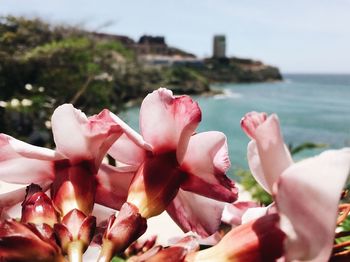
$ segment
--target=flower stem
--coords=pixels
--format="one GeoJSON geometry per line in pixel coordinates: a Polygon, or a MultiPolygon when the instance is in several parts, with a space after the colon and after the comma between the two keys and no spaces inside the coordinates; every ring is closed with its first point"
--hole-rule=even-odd
{"type": "Polygon", "coordinates": [[[349,215],[350,211],[350,204],[346,203],[348,204],[343,204],[339,205],[339,210],[341,214],[339,216],[337,220],[337,225],[341,224],[347,217],[349,215]]]}
{"type": "Polygon", "coordinates": [[[350,241],[347,241],[340,243],[333,246],[334,249],[337,249],[349,246],[350,245],[350,241]]]}
{"type": "Polygon", "coordinates": [[[80,241],[73,241],[68,244],[68,257],[70,262],[82,262],[83,248],[83,243],[80,241]]]}
{"type": "Polygon", "coordinates": [[[111,260],[113,256],[115,247],[114,246],[113,242],[112,242],[108,240],[104,240],[103,243],[98,260],[96,261],[101,262],[107,262],[111,261],[111,260]]]}

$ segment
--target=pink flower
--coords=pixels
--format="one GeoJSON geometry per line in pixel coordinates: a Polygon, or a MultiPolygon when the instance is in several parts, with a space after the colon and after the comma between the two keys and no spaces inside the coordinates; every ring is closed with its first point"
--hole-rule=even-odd
{"type": "MultiPolygon", "coordinates": [[[[109,180],[110,172],[106,173],[106,170],[110,171],[111,167],[107,166],[101,168],[102,159],[112,144],[123,134],[133,141],[139,146],[147,148],[146,144],[139,135],[118,118],[107,110],[103,110],[100,114],[87,118],[81,111],[77,110],[70,104],[65,104],[56,109],[52,117],[52,127],[56,150],[52,150],[36,147],[25,143],[3,134],[0,135],[0,179],[7,182],[18,183],[38,183],[46,190],[51,184],[51,195],[54,205],[58,210],[62,219],[61,224],[57,224],[56,228],[65,252],[74,260],[73,257],[80,259],[83,252],[87,247],[92,237],[90,233],[95,231],[95,218],[90,216],[95,202],[103,204],[105,200],[102,192],[112,184],[109,180]]],[[[113,192],[129,184],[133,174],[114,169],[118,174],[112,174],[113,192]]],[[[2,205],[11,205],[14,201],[4,201],[2,205]]],[[[10,200],[9,195],[14,195],[18,192],[7,193],[6,198],[10,200]]],[[[116,206],[122,203],[116,198],[116,206]]],[[[121,190],[121,194],[126,193],[121,190]]]]}
{"type": "Polygon", "coordinates": [[[237,199],[237,190],[231,180],[224,175],[230,166],[226,138],[224,134],[219,132],[206,132],[195,134],[196,129],[201,119],[201,112],[197,103],[187,96],[174,97],[170,90],[160,88],[147,96],[143,101],[140,111],[140,129],[144,140],[152,146],[151,150],[147,151],[136,145],[124,135],[113,145],[109,152],[117,161],[126,164],[130,169],[134,168],[136,173],[129,190],[127,201],[138,207],[140,214],[146,218],[157,215],[166,210],[179,226],[185,231],[193,230],[202,236],[207,236],[215,232],[220,224],[223,205],[221,201],[232,202],[237,199]]]}
{"type": "MultiPolygon", "coordinates": [[[[51,194],[55,205],[60,211],[62,216],[76,208],[83,212],[87,215],[91,213],[94,202],[103,203],[102,194],[97,194],[95,200],[95,193],[101,191],[107,177],[100,178],[98,174],[102,159],[111,145],[123,134],[140,146],[146,147],[141,137],[116,116],[111,117],[110,111],[106,110],[97,115],[87,118],[81,111],[77,110],[70,104],[66,104],[57,108],[52,117],[52,124],[53,134],[56,145],[56,150],[45,149],[27,144],[4,134],[0,134],[0,180],[7,182],[23,184],[35,183],[41,185],[45,191],[51,184],[51,194]]],[[[4,200],[0,201],[1,207],[12,205],[16,202],[23,200],[25,189],[7,193],[4,200]]],[[[130,177],[126,174],[126,178],[130,182],[130,177]]],[[[118,181],[124,180],[119,175],[118,181]]]]}
{"type": "Polygon", "coordinates": [[[188,255],[184,261],[192,262],[209,261],[215,262],[228,261],[258,262],[275,261],[283,255],[283,242],[285,235],[279,228],[278,224],[279,222],[279,217],[276,213],[271,215],[267,215],[258,219],[231,229],[221,240],[217,245],[188,255]]]}
{"type": "Polygon", "coordinates": [[[285,256],[288,261],[294,260],[327,261],[331,253],[334,236],[340,194],[350,171],[350,149],[334,150],[326,151],[318,156],[301,161],[297,163],[293,163],[291,156],[283,140],[278,119],[274,114],[268,117],[263,113],[252,112],[246,115],[241,122],[243,129],[252,140],[248,145],[248,156],[249,166],[255,178],[268,192],[273,193],[277,210],[281,217],[281,228],[287,235],[285,243],[285,256]]]}

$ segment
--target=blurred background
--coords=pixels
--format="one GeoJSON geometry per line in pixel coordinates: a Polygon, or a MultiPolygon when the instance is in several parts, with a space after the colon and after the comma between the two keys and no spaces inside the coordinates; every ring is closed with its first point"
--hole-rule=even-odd
{"type": "Polygon", "coordinates": [[[191,94],[198,101],[202,109],[203,119],[198,131],[218,130],[227,134],[233,172],[247,167],[246,150],[248,139],[240,129],[239,120],[245,113],[253,110],[271,113],[276,112],[280,118],[285,139],[297,159],[313,155],[325,148],[335,148],[350,146],[350,0],[321,1],[312,0],[308,1],[297,0],[292,2],[273,0],[262,1],[198,0],[187,1],[153,0],[110,0],[88,1],[54,0],[47,2],[36,0],[0,0],[0,131],[36,145],[45,146],[54,146],[50,128],[50,118],[54,108],[63,103],[72,103],[89,115],[97,113],[105,107],[117,113],[134,128],[138,129],[139,103],[146,94],[161,86],[170,88],[177,94],[191,94]]]}

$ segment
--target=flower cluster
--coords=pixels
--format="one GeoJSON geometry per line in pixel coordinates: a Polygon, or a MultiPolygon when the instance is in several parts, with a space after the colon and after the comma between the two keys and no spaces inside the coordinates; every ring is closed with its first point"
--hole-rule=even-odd
{"type": "MultiPolygon", "coordinates": [[[[101,244],[98,261],[110,261],[114,255],[128,255],[130,261],[274,261],[278,259],[289,261],[327,261],[332,254],[341,255],[333,246],[338,213],[338,203],[350,169],[350,149],[330,150],[315,157],[298,162],[294,162],[284,142],[277,116],[254,112],[249,113],[241,119],[241,127],[251,140],[248,145],[248,161],[252,174],[263,188],[272,195],[274,202],[266,207],[261,207],[259,203],[238,201],[238,190],[234,182],[226,176],[230,166],[226,136],[217,130],[197,134],[196,130],[201,120],[201,111],[197,103],[187,96],[173,96],[171,91],[161,88],[146,96],[142,103],[140,111],[140,135],[107,108],[97,115],[88,117],[68,103],[58,107],[52,117],[51,124],[56,148],[52,150],[31,145],[4,134],[0,134],[0,181],[8,183],[21,184],[16,190],[0,193],[0,261],[82,261],[82,255],[90,245],[101,244]],[[165,210],[183,231],[195,233],[177,241],[170,247],[156,246],[156,237],[143,243],[135,242],[147,230],[147,219],[159,215],[165,210]],[[101,217],[93,212],[95,203],[113,209],[115,214],[100,223],[101,217]],[[20,221],[10,217],[10,209],[22,202],[20,221]],[[115,164],[107,164],[103,160],[107,155],[115,160],[115,164]],[[200,249],[200,243],[210,244],[208,248],[200,249]]],[[[349,208],[341,210],[342,218],[347,216],[349,208]]]]}

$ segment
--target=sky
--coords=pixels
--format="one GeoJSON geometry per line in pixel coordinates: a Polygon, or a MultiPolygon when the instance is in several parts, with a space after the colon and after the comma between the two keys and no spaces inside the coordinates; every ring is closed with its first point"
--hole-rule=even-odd
{"type": "Polygon", "coordinates": [[[97,1],[79,0],[0,0],[0,15],[20,15],[30,17],[40,17],[52,23],[62,23],[82,26],[86,29],[129,36],[136,40],[144,34],[165,36],[166,40],[169,45],[183,49],[200,57],[210,56],[212,52],[212,39],[215,34],[226,34],[227,50],[227,55],[261,60],[266,63],[277,66],[285,73],[350,73],[350,0],[295,0],[291,1],[277,0],[146,0],[101,0],[97,1]]]}

